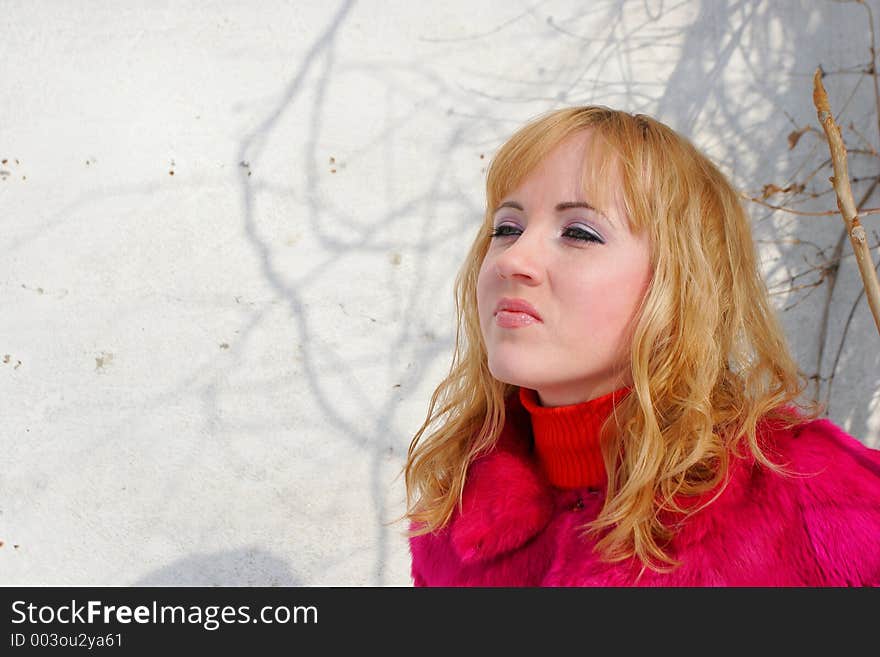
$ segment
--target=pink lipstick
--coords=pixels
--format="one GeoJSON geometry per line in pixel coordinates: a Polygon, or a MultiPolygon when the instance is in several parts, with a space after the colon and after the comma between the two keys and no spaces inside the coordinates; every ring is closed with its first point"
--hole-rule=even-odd
{"type": "Polygon", "coordinates": [[[536,323],[543,322],[540,316],[533,306],[523,299],[517,298],[509,298],[505,297],[499,300],[496,306],[494,315],[497,325],[504,328],[515,328],[527,326],[536,323]]]}

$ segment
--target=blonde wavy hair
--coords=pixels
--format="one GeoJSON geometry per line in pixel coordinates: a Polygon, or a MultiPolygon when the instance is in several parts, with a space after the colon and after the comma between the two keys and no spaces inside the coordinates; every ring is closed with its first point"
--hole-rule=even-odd
{"type": "Polygon", "coordinates": [[[785,475],[785,466],[772,460],[757,431],[759,420],[775,420],[788,428],[817,417],[824,411],[816,402],[799,400],[808,383],[790,353],[760,273],[747,215],[735,190],[722,173],[686,139],[655,119],[596,105],[551,111],[522,127],[499,149],[487,173],[485,218],[455,281],[457,331],[450,371],[432,394],[426,419],[411,441],[404,469],[410,537],[444,528],[461,502],[469,464],[493,448],[505,422],[505,401],[517,388],[494,378],[489,370],[477,311],[476,284],[481,264],[489,246],[494,208],[565,138],[584,129],[593,131],[591,154],[585,158],[584,186],[593,195],[614,194],[625,210],[633,232],[650,231],[653,278],[631,327],[631,391],[602,426],[602,450],[608,478],[605,504],[597,518],[582,528],[597,537],[596,549],[603,561],[615,562],[638,556],[644,568],[667,572],[679,565],[665,550],[684,519],[714,501],[724,488],[732,459],[750,452],[759,463],[785,475]],[[620,185],[601,184],[613,168],[620,185]]]}

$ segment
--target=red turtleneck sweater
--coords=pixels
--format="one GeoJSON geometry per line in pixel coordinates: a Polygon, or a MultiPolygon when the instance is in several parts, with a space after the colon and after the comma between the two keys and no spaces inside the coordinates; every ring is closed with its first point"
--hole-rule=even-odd
{"type": "Polygon", "coordinates": [[[630,391],[631,387],[623,387],[599,397],[582,403],[555,407],[541,407],[536,390],[520,387],[519,394],[522,405],[530,413],[537,460],[551,483],[558,488],[604,487],[606,476],[599,440],[601,426],[613,409],[630,391]]]}

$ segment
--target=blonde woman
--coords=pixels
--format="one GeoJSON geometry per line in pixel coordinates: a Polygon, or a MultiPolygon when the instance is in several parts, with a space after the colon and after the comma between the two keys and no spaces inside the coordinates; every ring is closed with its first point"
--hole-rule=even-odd
{"type": "Polygon", "coordinates": [[[822,409],[799,398],[807,385],[791,356],[759,271],[747,216],[727,178],[685,139],[655,119],[591,105],[550,112],[522,128],[501,147],[488,170],[486,216],[455,283],[459,328],[450,373],[435,389],[425,421],[411,442],[405,470],[413,581],[427,586],[765,586],[880,585],[880,451],[870,449],[820,415],[822,409]]]}

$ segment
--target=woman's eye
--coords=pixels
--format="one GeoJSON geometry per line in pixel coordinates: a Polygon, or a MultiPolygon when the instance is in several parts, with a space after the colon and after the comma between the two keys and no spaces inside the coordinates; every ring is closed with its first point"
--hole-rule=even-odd
{"type": "Polygon", "coordinates": [[[518,233],[519,229],[515,226],[504,224],[505,225],[500,225],[494,228],[490,235],[493,237],[497,237],[513,235],[518,233]]]}
{"type": "MultiPolygon", "coordinates": [[[[589,229],[578,226],[569,226],[562,233],[563,236],[582,241],[604,244],[604,240],[596,233],[589,229]]],[[[494,228],[490,234],[491,237],[503,237],[517,235],[522,232],[518,226],[507,224],[503,224],[494,228]]]]}
{"type": "Polygon", "coordinates": [[[578,226],[570,226],[563,231],[563,235],[584,241],[604,244],[604,240],[594,232],[578,226]]]}

